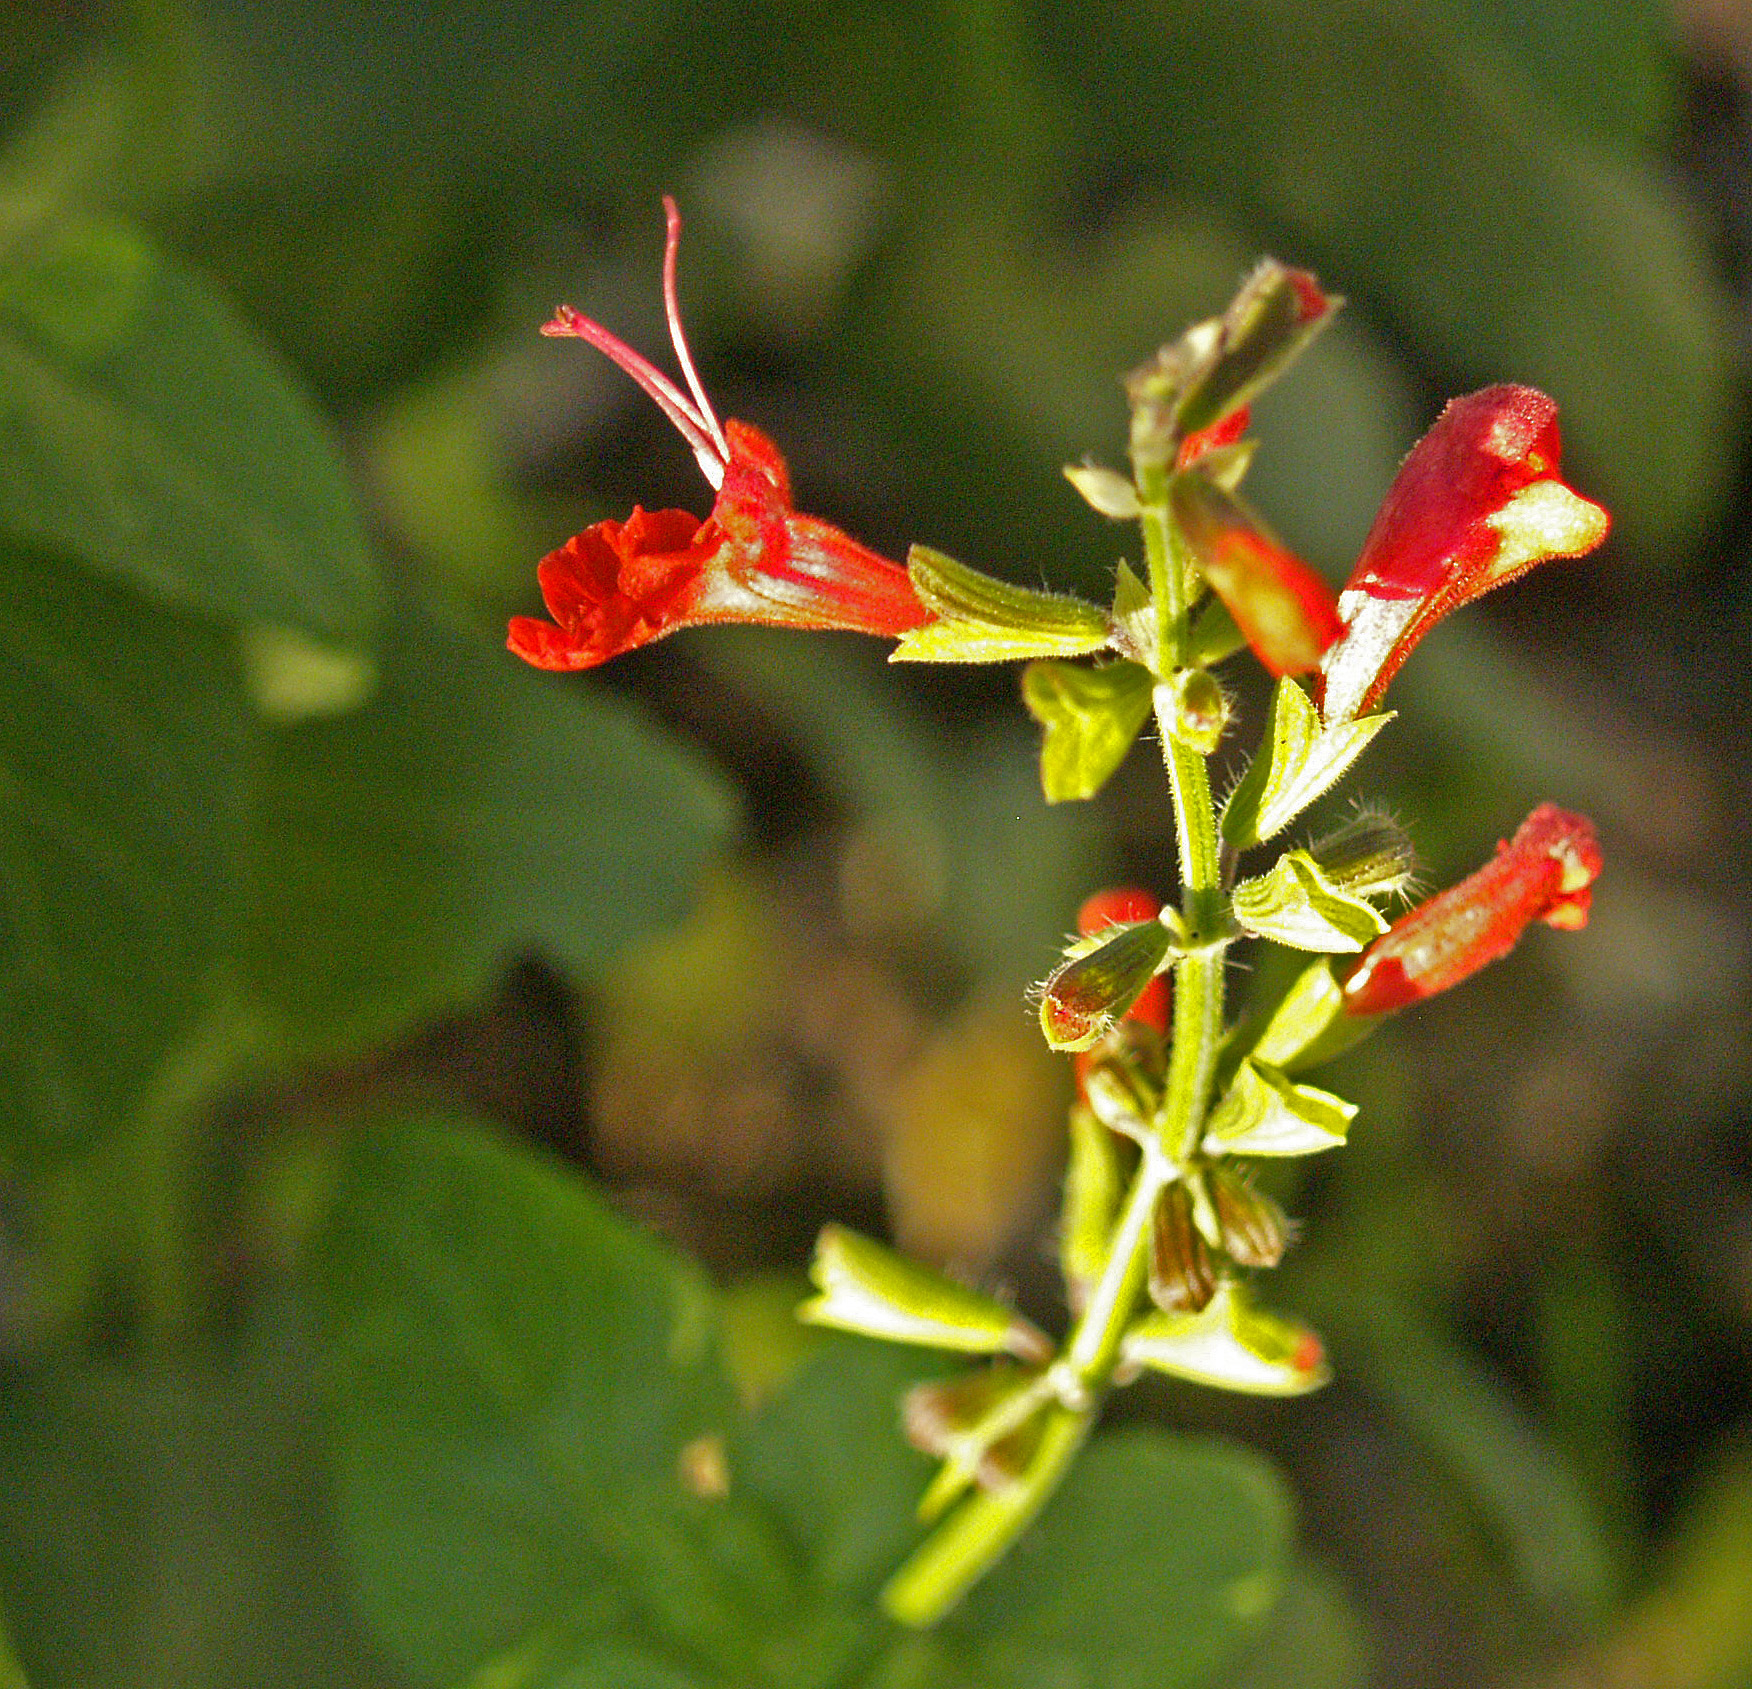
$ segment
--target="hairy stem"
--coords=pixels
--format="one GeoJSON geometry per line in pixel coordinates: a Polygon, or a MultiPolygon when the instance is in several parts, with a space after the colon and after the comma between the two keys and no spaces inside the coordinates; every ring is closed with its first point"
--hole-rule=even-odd
{"type": "Polygon", "coordinates": [[[1157,671],[1160,677],[1168,675],[1183,662],[1188,640],[1188,606],[1185,579],[1185,565],[1169,506],[1170,473],[1165,466],[1141,462],[1135,467],[1140,506],[1140,522],[1151,589],[1157,616],[1157,671]]]}
{"type": "MultiPolygon", "coordinates": [[[[1156,1204],[1200,1141],[1223,1024],[1223,930],[1226,923],[1216,819],[1204,756],[1175,740],[1165,719],[1160,727],[1176,832],[1184,925],[1191,949],[1176,965],[1173,1041],[1155,1141],[1146,1145],[1109,1240],[1107,1257],[1057,1362],[1039,1379],[1040,1390],[1054,1405],[1046,1411],[1040,1443],[1020,1476],[998,1489],[977,1491],[956,1508],[898,1571],[882,1594],[890,1615],[912,1626],[936,1623],[1002,1557],[1057,1488],[1098,1415],[1146,1281],[1156,1204]]],[[[1140,463],[1137,472],[1142,528],[1157,611],[1159,676],[1166,676],[1185,659],[1188,618],[1185,569],[1167,500],[1168,470],[1140,463]]]]}

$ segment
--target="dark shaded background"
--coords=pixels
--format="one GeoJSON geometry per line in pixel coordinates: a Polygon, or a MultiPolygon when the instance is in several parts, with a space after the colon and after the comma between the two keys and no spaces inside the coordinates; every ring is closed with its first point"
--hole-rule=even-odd
{"type": "MultiPolygon", "coordinates": [[[[1226,296],[1261,249],[1313,268],[1350,302],[1341,325],[1258,412],[1257,498],[1288,538],[1340,579],[1399,458],[1449,394],[1503,379],[1539,384],[1561,404],[1569,478],[1614,509],[1615,535],[1597,558],[1552,567],[1432,638],[1394,690],[1401,719],[1358,780],[1413,826],[1432,887],[1465,872],[1543,796],[1594,815],[1609,861],[1585,935],[1536,935],[1512,963],[1395,1025],[1332,1079],[1365,1105],[1351,1147],[1283,1184],[1304,1236],[1275,1293],[1328,1332],[1341,1381],[1309,1402],[1261,1407],[1146,1387],[1123,1407],[1258,1440],[1289,1468],[1304,1508],[1309,1684],[1717,1686],[1752,1684],[1752,1152],[1748,1146],[1746,385],[1752,24],[1728,6],[1503,0],[834,4],[401,5],[288,0],[106,6],[68,1],[0,11],[0,134],[12,183],[130,215],[217,281],[340,430],[396,593],[486,626],[533,606],[533,561],[583,522],[643,505],[706,505],[691,458],[627,381],[584,349],[534,335],[560,297],[659,351],[660,193],[683,202],[682,296],[708,389],[785,446],[803,504],[897,556],[916,538],[1024,582],[1097,587],[1130,538],[1092,518],[1058,474],[1086,452],[1118,462],[1125,422],[1115,375],[1226,296]]],[[[1086,890],[1119,872],[1169,889],[1164,790],[1143,752],[1096,805],[1059,813],[1040,804],[1013,672],[893,671],[857,640],[689,634],[565,686],[618,690],[710,756],[742,799],[744,823],[688,920],[584,978],[539,948],[510,954],[485,1000],[416,1003],[401,1025],[231,1086],[210,1123],[216,1212],[202,1255],[204,1316],[221,1322],[273,1290],[273,1241],[243,1198],[360,1097],[414,1090],[464,1096],[596,1170],[628,1207],[702,1255],[755,1309],[828,1217],[884,1228],[915,1251],[1012,1285],[1051,1322],[1048,1228],[1064,1085],[1020,1002],[1086,890]]],[[[137,1310],[104,1290],[12,1335],[14,1347],[127,1329],[137,1310]]]]}

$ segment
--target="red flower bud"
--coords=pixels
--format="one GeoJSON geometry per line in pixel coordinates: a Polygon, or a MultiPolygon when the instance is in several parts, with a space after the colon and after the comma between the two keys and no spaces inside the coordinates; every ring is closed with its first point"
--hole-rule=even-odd
{"type": "Polygon", "coordinates": [[[666,197],[667,233],[663,282],[666,313],[686,392],[604,327],[563,306],[542,333],[586,339],[631,376],[684,435],[718,498],[704,523],[682,511],[634,512],[625,523],[599,522],[544,559],[538,575],[552,623],[519,616],[510,623],[508,646],[513,652],[542,669],[587,668],[684,627],[733,621],[897,636],[928,620],[905,570],[824,521],[794,511],[785,459],[764,433],[733,418],[720,425],[698,378],[680,321],[675,278],[680,221],[674,202],[666,197]]]}
{"type": "Polygon", "coordinates": [[[1602,868],[1602,856],[1590,821],[1546,803],[1535,810],[1489,863],[1464,880],[1412,910],[1366,949],[1343,985],[1345,1014],[1360,1017],[1391,1012],[1450,988],[1512,949],[1527,926],[1535,920],[1570,931],[1586,925],[1592,884],[1602,868]]]}
{"type": "Polygon", "coordinates": [[[1381,507],[1338,606],[1345,630],[1323,656],[1322,711],[1327,722],[1351,719],[1372,709],[1407,656],[1433,625],[1449,612],[1551,558],[1580,556],[1602,542],[1611,522],[1606,510],[1570,489],[1558,475],[1560,440],[1554,402],[1533,388],[1500,384],[1452,401],[1407,458],[1381,507]]]}
{"type": "Polygon", "coordinates": [[[1203,578],[1227,608],[1252,649],[1270,673],[1279,677],[1318,670],[1323,654],[1343,632],[1332,589],[1321,576],[1279,542],[1240,499],[1200,473],[1177,475],[1171,495],[1174,517],[1203,578]]]}
{"type": "Polygon", "coordinates": [[[1208,427],[1187,435],[1180,441],[1176,459],[1176,469],[1185,470],[1207,455],[1236,443],[1245,433],[1250,421],[1250,407],[1242,406],[1208,427]]]}

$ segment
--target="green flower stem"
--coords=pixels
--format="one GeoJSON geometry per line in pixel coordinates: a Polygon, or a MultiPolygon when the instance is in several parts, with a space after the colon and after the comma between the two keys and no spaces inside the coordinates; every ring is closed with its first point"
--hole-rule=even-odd
{"type": "MultiPolygon", "coordinates": [[[[1051,1496],[1094,1424],[1146,1281],[1156,1206],[1200,1141],[1223,1024],[1225,903],[1217,825],[1205,757],[1176,740],[1163,720],[1162,739],[1175,821],[1182,892],[1182,917],[1191,950],[1176,963],[1173,1043],[1155,1142],[1146,1145],[1108,1244],[1107,1258],[1059,1357],[1023,1397],[1006,1404],[1004,1424],[1027,1409],[1029,1396],[1049,1402],[1038,1447],[1018,1479],[996,1490],[977,1490],[954,1510],[898,1571],[882,1593],[885,1607],[899,1622],[920,1627],[936,1623],[1002,1557],[1051,1496]]],[[[1168,674],[1185,660],[1188,621],[1184,563],[1168,504],[1169,469],[1140,462],[1137,466],[1142,528],[1158,617],[1158,674],[1168,674]]]]}
{"type": "Polygon", "coordinates": [[[881,1596],[887,1612],[901,1623],[921,1628],[939,1621],[1024,1531],[1059,1483],[1088,1434],[1094,1419],[1093,1409],[1077,1411],[1059,1405],[1048,1412],[1034,1456],[1016,1482],[998,1490],[981,1490],[957,1509],[892,1578],[881,1596]]]}
{"type": "Polygon", "coordinates": [[[1107,1387],[1122,1338],[1144,1280],[1156,1201],[1176,1170],[1152,1150],[1145,1151],[1109,1245],[1109,1256],[1065,1347],[1064,1357],[1080,1388],[1093,1398],[1107,1387]]]}
{"type": "Polygon", "coordinates": [[[1136,482],[1140,504],[1140,521],[1152,595],[1157,614],[1157,676],[1166,677],[1183,664],[1188,645],[1189,606],[1187,601],[1185,563],[1169,507],[1170,473],[1166,466],[1142,462],[1136,465],[1136,482]]]}
{"type": "Polygon", "coordinates": [[[1224,1006],[1224,948],[1219,938],[1227,922],[1221,878],[1221,853],[1205,758],[1174,739],[1163,721],[1161,733],[1177,823],[1183,918],[1192,949],[1175,964],[1173,1037],[1167,1081],[1158,1118],[1162,1147],[1179,1163],[1191,1156],[1200,1141],[1222,1030],[1224,1006]]]}

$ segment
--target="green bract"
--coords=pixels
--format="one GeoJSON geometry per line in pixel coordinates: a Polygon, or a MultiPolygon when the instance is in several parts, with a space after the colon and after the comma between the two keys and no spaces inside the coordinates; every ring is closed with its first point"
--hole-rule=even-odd
{"type": "Polygon", "coordinates": [[[1283,1396],[1303,1394],[1321,1386],[1330,1376],[1319,1341],[1306,1326],[1251,1307],[1237,1283],[1220,1281],[1210,1302],[1198,1312],[1146,1314],[1126,1333],[1121,1352],[1124,1363],[1246,1393],[1283,1396]]]}
{"type": "Polygon", "coordinates": [[[1326,728],[1304,690],[1287,677],[1277,682],[1269,743],[1261,748],[1226,803],[1221,820],[1223,839],[1233,848],[1246,849],[1275,835],[1343,777],[1392,715],[1386,712],[1326,728]]]}
{"type": "Polygon", "coordinates": [[[1051,1349],[1045,1338],[1013,1310],[843,1227],[829,1224],[820,1234],[810,1275],[821,1293],[799,1307],[798,1317],[806,1322],[935,1348],[974,1353],[1011,1353],[1026,1359],[1042,1359],[1051,1349]]]}
{"type": "Polygon", "coordinates": [[[1388,923],[1365,898],[1337,889],[1309,851],[1297,850],[1285,853],[1268,873],[1234,887],[1231,907],[1238,923],[1248,932],[1299,949],[1337,953],[1358,951],[1371,939],[1387,931],[1388,923]]]}
{"type": "Polygon", "coordinates": [[[890,661],[985,662],[1042,657],[1087,655],[1110,645],[1109,618],[1098,607],[1070,596],[1029,590],[980,573],[929,547],[914,545],[909,552],[908,569],[916,593],[935,619],[900,637],[890,661]]]}
{"type": "Polygon", "coordinates": [[[1044,728],[1040,765],[1043,792],[1049,803],[1090,798],[1097,793],[1123,760],[1150,713],[1152,676],[1141,664],[1125,661],[1089,666],[1057,661],[1036,661],[1024,670],[1022,686],[1027,709],[1044,728]]]}
{"type": "Polygon", "coordinates": [[[1292,1081],[1283,1071],[1254,1055],[1243,1059],[1222,1102],[1211,1112],[1204,1145],[1213,1153],[1267,1156],[1302,1156],[1343,1145],[1357,1106],[1332,1094],[1292,1081]]]}

